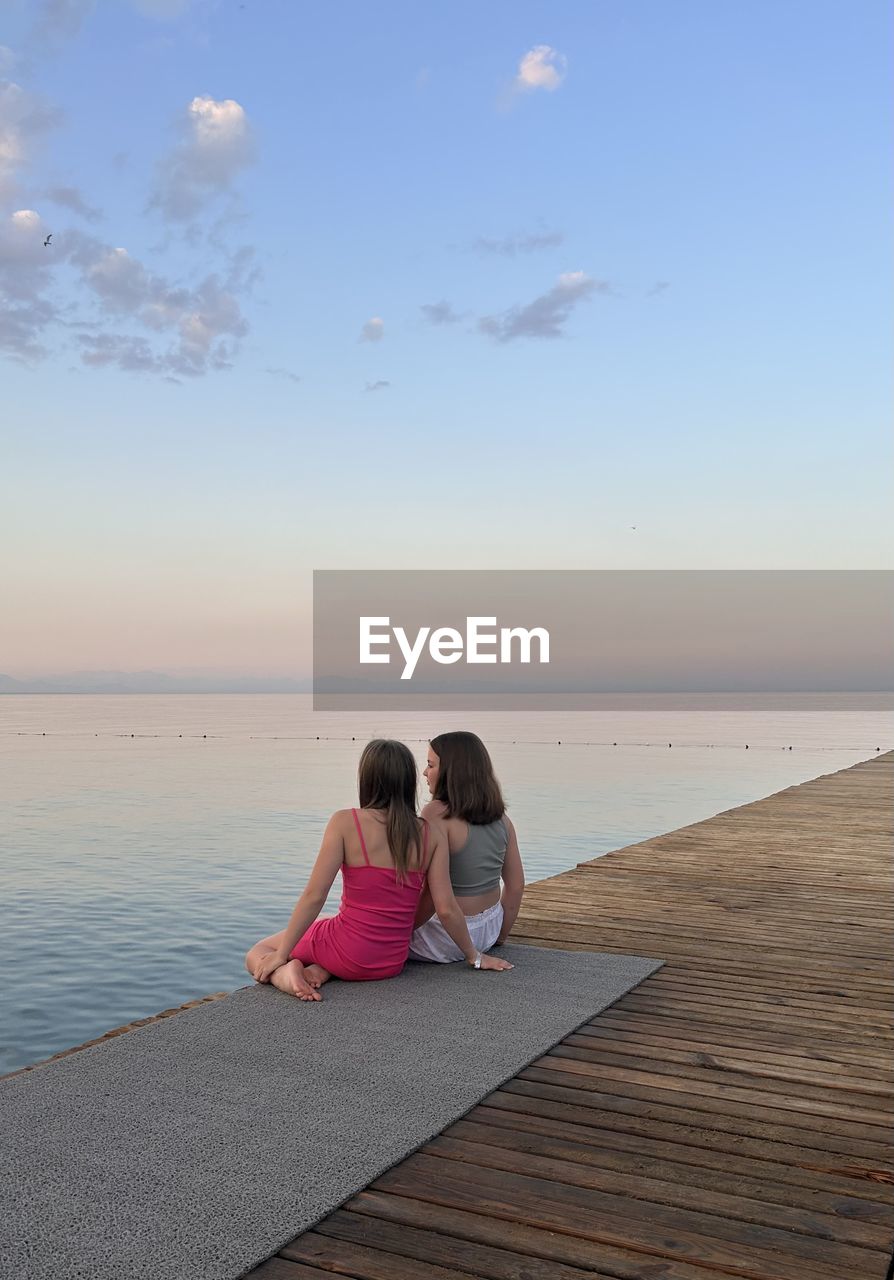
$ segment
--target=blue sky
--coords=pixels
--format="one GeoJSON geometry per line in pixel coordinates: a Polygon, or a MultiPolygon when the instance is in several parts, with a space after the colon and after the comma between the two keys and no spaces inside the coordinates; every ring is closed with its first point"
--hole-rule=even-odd
{"type": "Polygon", "coordinates": [[[304,674],[309,655],[312,568],[877,568],[890,564],[889,290],[890,17],[883,3],[650,1],[636,3],[310,4],[273,0],[11,0],[0,18],[0,340],[3,386],[1,535],[7,548],[0,670],[16,676],[90,667],[304,674]]]}

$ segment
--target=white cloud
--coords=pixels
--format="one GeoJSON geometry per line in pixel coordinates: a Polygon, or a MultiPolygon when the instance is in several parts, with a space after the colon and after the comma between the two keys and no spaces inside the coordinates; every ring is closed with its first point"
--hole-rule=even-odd
{"type": "Polygon", "coordinates": [[[366,382],[365,387],[365,392],[376,392],[390,387],[390,381],[386,380],[377,380],[373,382],[366,382]]]}
{"type": "Polygon", "coordinates": [[[581,271],[561,274],[552,288],[527,304],[513,306],[499,315],[482,317],[479,321],[479,330],[504,344],[520,337],[555,339],[563,336],[563,326],[578,303],[596,293],[610,294],[612,288],[607,281],[594,280],[581,271]]]}
{"type": "Polygon", "coordinates": [[[102,217],[101,211],[87,204],[81,195],[79,189],[74,187],[59,185],[47,189],[43,194],[55,204],[69,208],[87,220],[93,222],[99,221],[102,217]]]}
{"type": "Polygon", "coordinates": [[[178,18],[189,8],[191,0],[133,0],[133,5],[138,11],[146,16],[161,20],[172,20],[178,18]]]}
{"type": "Polygon", "coordinates": [[[431,324],[440,326],[459,322],[463,317],[456,313],[446,299],[434,304],[421,304],[420,308],[424,316],[431,324]]]}
{"type": "Polygon", "coordinates": [[[361,331],[359,341],[366,342],[376,342],[381,341],[384,335],[384,320],[380,317],[374,316],[365,323],[361,331]]]}
{"type": "Polygon", "coordinates": [[[0,45],[0,74],[11,71],[17,60],[17,56],[12,49],[4,45],[0,45]]]}
{"type": "Polygon", "coordinates": [[[197,96],[191,101],[178,125],[184,136],[182,142],[160,162],[158,180],[148,207],[158,207],[166,218],[176,221],[186,220],[198,213],[209,198],[227,189],[238,172],[254,161],[256,153],[254,138],[244,108],[233,99],[219,100],[197,96]]]}
{"type": "Polygon", "coordinates": [[[95,6],[95,0],[42,0],[38,6],[34,26],[26,39],[36,46],[45,46],[49,43],[57,44],[63,41],[76,38],[86,20],[91,14],[95,6]]]}
{"type": "Polygon", "coordinates": [[[245,246],[230,257],[226,277],[211,272],[194,287],[176,286],[147,267],[124,248],[108,245],[76,229],[55,233],[50,249],[42,247],[47,229],[36,210],[21,209],[0,223],[0,288],[9,301],[0,311],[0,350],[27,364],[50,354],[42,339],[54,323],[74,330],[84,364],[95,366],[114,365],[123,370],[148,372],[174,378],[202,376],[212,370],[230,368],[248,328],[239,297],[249,292],[258,274],[251,249],[245,246]],[[73,269],[99,309],[98,318],[86,321],[68,318],[72,308],[59,310],[43,296],[63,263],[73,269]],[[170,338],[166,348],[154,346],[146,335],[121,332],[127,320],[151,334],[170,338]]]}
{"type": "Polygon", "coordinates": [[[35,144],[43,134],[60,124],[64,113],[42,97],[9,80],[0,80],[0,200],[9,200],[17,189],[16,174],[29,163],[35,144]]]}
{"type": "MultiPolygon", "coordinates": [[[[59,53],[65,46],[78,38],[100,7],[95,0],[25,0],[25,8],[31,18],[31,25],[22,38],[23,62],[32,69],[49,57],[59,53]]],[[[200,43],[207,42],[207,37],[202,30],[201,23],[209,18],[220,5],[221,0],[127,0],[127,6],[144,17],[162,22],[174,22],[194,15],[200,22],[189,34],[200,43]]],[[[124,0],[112,0],[113,7],[124,7],[124,0]]]]}
{"type": "Polygon", "coordinates": [[[295,374],[291,371],[280,367],[266,367],[264,372],[271,375],[284,378],[295,383],[301,383],[301,377],[295,374]]]}
{"type": "Polygon", "coordinates": [[[530,253],[560,245],[564,242],[564,233],[557,230],[514,235],[501,238],[479,237],[473,247],[481,252],[513,257],[520,253],[530,253]]]}
{"type": "Polygon", "coordinates": [[[567,66],[567,58],[548,45],[538,45],[524,54],[520,61],[514,85],[518,92],[526,92],[538,89],[554,91],[561,85],[565,77],[567,66]]]}

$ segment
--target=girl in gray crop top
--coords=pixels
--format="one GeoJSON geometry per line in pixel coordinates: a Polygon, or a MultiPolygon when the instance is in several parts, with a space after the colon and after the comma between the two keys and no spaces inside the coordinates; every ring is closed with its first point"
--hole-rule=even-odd
{"type": "MultiPolygon", "coordinates": [[[[513,825],[506,812],[501,790],[486,748],[477,736],[468,732],[450,732],[431,739],[425,775],[432,798],[422,814],[441,824],[446,830],[450,849],[450,874],[453,891],[466,916],[466,923],[473,941],[482,952],[505,940],[517,916],[524,886],[524,875],[513,825]]],[[[410,957],[432,961],[460,961],[463,955],[444,931],[424,893],[410,947],[410,957]]]]}

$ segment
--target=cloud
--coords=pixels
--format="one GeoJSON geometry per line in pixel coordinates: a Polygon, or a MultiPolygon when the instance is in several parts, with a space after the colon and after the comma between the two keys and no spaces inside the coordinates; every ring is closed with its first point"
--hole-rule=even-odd
{"type": "Polygon", "coordinates": [[[42,97],[9,80],[0,80],[0,200],[11,200],[17,189],[16,173],[29,163],[35,145],[43,135],[60,124],[65,113],[42,97]]]}
{"type": "MultiPolygon", "coordinates": [[[[25,0],[25,9],[33,11],[33,20],[23,39],[24,63],[31,70],[42,61],[58,52],[66,45],[78,38],[86,24],[99,7],[96,0],[25,0]]],[[[144,17],[161,21],[174,21],[193,12],[200,16],[209,17],[220,4],[220,0],[129,0],[128,6],[144,17]]],[[[124,7],[119,0],[114,7],[124,7]]]]}
{"type": "Polygon", "coordinates": [[[472,247],[481,252],[513,257],[520,253],[530,253],[561,245],[566,237],[562,231],[547,231],[537,233],[523,234],[496,239],[479,236],[472,247]]]}
{"type": "Polygon", "coordinates": [[[160,20],[172,20],[181,16],[190,6],[191,0],[132,0],[134,7],[143,15],[160,20]]]}
{"type": "Polygon", "coordinates": [[[0,74],[11,71],[17,60],[17,56],[12,49],[4,45],[0,45],[0,74]]]}
{"type": "Polygon", "coordinates": [[[554,339],[563,336],[563,326],[578,303],[594,294],[612,292],[608,282],[595,280],[579,271],[562,274],[554,287],[524,306],[514,306],[499,315],[482,317],[479,321],[479,330],[502,344],[521,337],[554,339]]]}
{"type": "MultiPolygon", "coordinates": [[[[212,370],[229,369],[249,328],[240,302],[261,274],[250,245],[229,253],[212,233],[206,240],[222,257],[222,265],[193,285],[173,284],[121,247],[105,243],[78,230],[55,227],[34,210],[24,206],[0,221],[0,352],[29,366],[50,356],[54,329],[70,331],[85,365],[151,372],[166,379],[197,378],[212,370]],[[74,277],[75,300],[60,307],[48,295],[65,267],[74,277]],[[148,333],[127,334],[128,321],[148,333]],[[158,343],[159,335],[168,337],[167,348],[158,343]],[[44,243],[50,231],[54,238],[48,249],[44,243]],[[85,297],[91,308],[85,315],[85,297]]],[[[195,166],[193,177],[200,187],[224,183],[246,154],[245,115],[238,104],[196,98],[197,117],[190,141],[176,159],[195,166]]],[[[18,171],[28,164],[37,138],[64,119],[59,110],[11,81],[0,81],[0,196],[6,200],[17,193],[18,171]]],[[[93,222],[101,217],[75,187],[57,186],[46,189],[49,199],[93,222]]],[[[74,30],[89,6],[53,2],[40,9],[74,30]]],[[[169,190],[178,195],[176,182],[169,190]]]]}
{"type": "Polygon", "coordinates": [[[389,388],[391,384],[386,380],[378,380],[374,382],[367,382],[365,386],[365,392],[375,392],[380,390],[389,388]]]}
{"type": "Polygon", "coordinates": [[[0,289],[9,301],[0,311],[0,348],[14,359],[29,365],[51,354],[43,340],[54,324],[73,330],[83,364],[94,367],[113,365],[125,371],[148,372],[172,378],[199,377],[213,370],[231,368],[248,327],[239,298],[249,293],[260,271],[253,263],[254,251],[246,245],[228,258],[226,273],[210,272],[194,288],[174,284],[149,269],[123,247],[114,247],[76,229],[56,232],[50,249],[42,247],[48,229],[36,210],[20,210],[0,222],[0,289]],[[61,310],[44,296],[62,265],[72,268],[82,291],[92,300],[94,310],[84,322],[76,302],[61,310]],[[156,336],[154,344],[146,334],[126,334],[122,329],[128,321],[156,336]],[[158,337],[168,336],[167,347],[158,345],[158,337]]]}
{"type": "Polygon", "coordinates": [[[524,54],[520,61],[518,71],[513,85],[517,92],[527,92],[540,89],[552,92],[559,88],[565,77],[567,65],[567,58],[548,45],[538,45],[524,54]]]}
{"type": "Polygon", "coordinates": [[[38,6],[34,23],[26,39],[27,43],[45,52],[48,45],[55,45],[75,39],[79,34],[83,25],[95,7],[95,0],[42,0],[38,6]]]}
{"type": "Polygon", "coordinates": [[[670,283],[665,281],[658,281],[648,290],[645,296],[648,297],[655,297],[667,291],[670,287],[670,283]]]}
{"type": "Polygon", "coordinates": [[[268,367],[263,371],[269,374],[275,376],[283,377],[295,383],[300,383],[302,378],[288,370],[280,368],[272,368],[268,367]]]}
{"type": "Polygon", "coordinates": [[[446,300],[433,304],[421,304],[420,309],[427,320],[434,325],[442,325],[456,323],[462,319],[461,315],[454,312],[450,304],[446,300]]]}
{"type": "Polygon", "coordinates": [[[380,342],[384,336],[384,322],[381,317],[373,316],[363,326],[360,334],[359,341],[364,342],[380,342]]]}
{"type": "Polygon", "coordinates": [[[209,199],[226,190],[239,172],[253,162],[256,156],[254,137],[243,107],[233,99],[218,101],[210,97],[197,97],[189,103],[178,123],[183,139],[159,164],[156,185],[147,207],[160,209],[164,217],[172,221],[186,221],[198,213],[209,199]]]}
{"type": "Polygon", "coordinates": [[[95,223],[102,218],[101,212],[85,202],[77,188],[65,186],[56,186],[45,190],[45,197],[56,204],[70,209],[77,213],[86,220],[95,223]]]}

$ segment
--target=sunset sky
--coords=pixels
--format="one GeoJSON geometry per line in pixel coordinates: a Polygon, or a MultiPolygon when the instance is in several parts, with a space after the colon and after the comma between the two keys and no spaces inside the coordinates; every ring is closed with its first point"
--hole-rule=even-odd
{"type": "Polygon", "coordinates": [[[891,14],[882,0],[765,0],[719,4],[714,0],[577,0],[561,5],[514,0],[316,4],[277,0],[5,0],[0,17],[0,672],[15,677],[79,670],[204,671],[299,676],[310,673],[312,569],[873,569],[891,562],[890,291],[891,14]]]}

